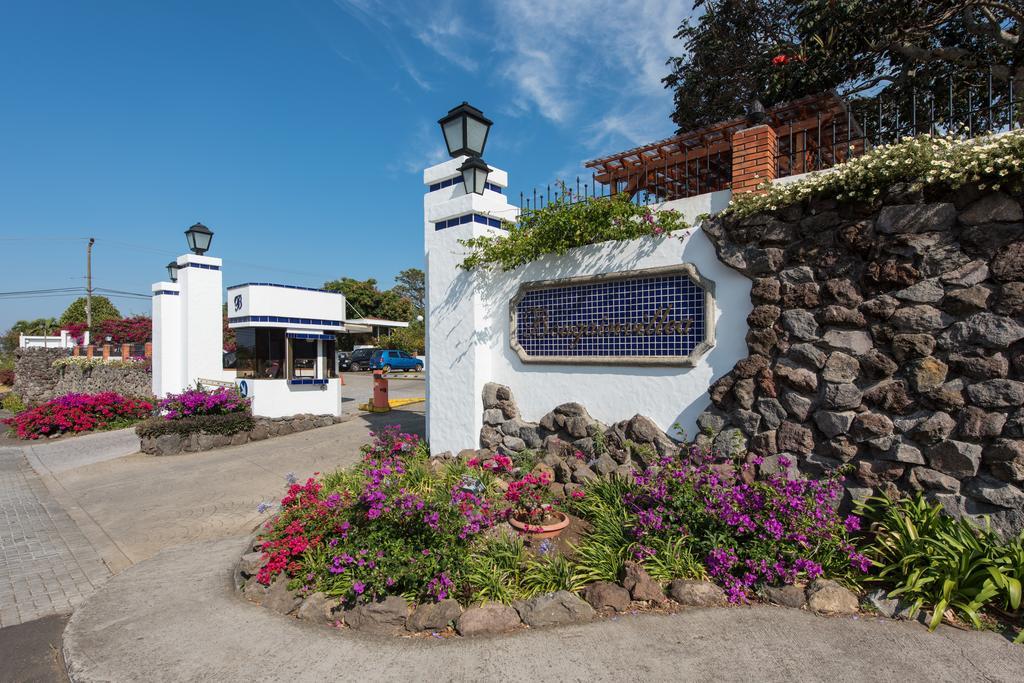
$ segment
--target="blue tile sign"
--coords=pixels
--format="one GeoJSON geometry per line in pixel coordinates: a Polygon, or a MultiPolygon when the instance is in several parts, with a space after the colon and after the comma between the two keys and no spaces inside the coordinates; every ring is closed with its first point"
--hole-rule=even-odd
{"type": "Polygon", "coordinates": [[[713,345],[713,283],[701,277],[691,263],[678,266],[524,284],[511,304],[511,346],[524,362],[649,365],[691,365],[713,345]]]}

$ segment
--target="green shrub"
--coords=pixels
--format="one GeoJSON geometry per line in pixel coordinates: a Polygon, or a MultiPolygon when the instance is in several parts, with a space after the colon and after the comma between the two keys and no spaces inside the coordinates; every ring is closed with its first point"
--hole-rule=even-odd
{"type": "Polygon", "coordinates": [[[146,420],[136,426],[136,433],[141,437],[157,437],[167,434],[175,434],[186,435],[197,433],[231,435],[253,429],[255,423],[250,413],[231,413],[227,414],[198,415],[169,420],[162,417],[154,417],[146,420]]]}
{"type": "Polygon", "coordinates": [[[3,409],[16,414],[22,412],[27,408],[20,396],[13,392],[9,392],[0,403],[3,409]]]}
{"type": "Polygon", "coordinates": [[[530,262],[546,254],[564,254],[571,248],[609,241],[634,239],[642,237],[664,237],[673,232],[690,228],[681,214],[673,210],[656,211],[650,207],[632,204],[628,193],[621,193],[607,197],[590,198],[579,201],[563,186],[563,195],[541,209],[524,212],[517,223],[503,222],[506,233],[483,236],[460,241],[471,250],[461,265],[464,269],[483,268],[499,268],[507,271],[530,262]]]}
{"type": "Polygon", "coordinates": [[[875,579],[891,588],[889,596],[904,599],[916,610],[927,607],[934,611],[928,628],[935,629],[950,609],[979,628],[981,611],[988,606],[996,606],[1008,611],[1018,611],[1021,606],[1021,587],[1024,580],[1024,533],[1005,543],[986,525],[983,529],[967,520],[953,518],[946,514],[939,503],[929,504],[919,492],[915,497],[893,501],[885,497],[872,497],[863,502],[858,511],[870,524],[870,534],[863,550],[878,568],[875,579]]]}

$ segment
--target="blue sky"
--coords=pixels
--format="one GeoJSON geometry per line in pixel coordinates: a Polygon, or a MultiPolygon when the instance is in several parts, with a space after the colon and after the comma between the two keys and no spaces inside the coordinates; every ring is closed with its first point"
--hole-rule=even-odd
{"type": "MultiPolygon", "coordinates": [[[[436,119],[465,99],[495,120],[485,159],[510,173],[511,196],[562,177],[574,179],[584,160],[671,135],[671,94],[660,86],[666,59],[680,49],[672,36],[691,3],[666,0],[559,2],[378,2],[374,0],[221,0],[158,2],[81,0],[7,3],[0,30],[0,276],[0,292],[84,286],[86,237],[94,237],[94,286],[145,294],[164,274],[164,264],[186,250],[183,230],[199,220],[216,232],[211,254],[225,259],[225,285],[256,280],[316,286],[336,277],[375,278],[386,288],[403,267],[422,267],[422,169],[446,158],[436,119]]],[[[0,331],[21,318],[59,316],[74,295],[23,300],[0,299],[0,331]]],[[[116,298],[122,313],[149,312],[148,300],[116,298]]]]}

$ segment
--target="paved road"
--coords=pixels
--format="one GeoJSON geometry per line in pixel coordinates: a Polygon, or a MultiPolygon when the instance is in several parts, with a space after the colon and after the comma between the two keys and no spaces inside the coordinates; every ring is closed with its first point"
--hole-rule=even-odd
{"type": "Polygon", "coordinates": [[[932,635],[918,624],[873,618],[823,618],[804,611],[770,607],[688,610],[672,615],[632,615],[550,630],[523,630],[507,637],[454,640],[426,638],[378,638],[303,623],[246,602],[231,590],[230,570],[243,548],[242,538],[195,543],[168,550],[117,575],[74,613],[64,634],[64,653],[72,681],[321,681],[325,680],[476,681],[824,681],[1020,681],[1024,665],[1024,649],[991,632],[959,631],[945,626],[932,635]]]}
{"type": "Polygon", "coordinates": [[[370,428],[398,422],[411,431],[422,431],[422,404],[384,415],[356,416],[341,424],[232,448],[159,458],[131,452],[137,444],[130,430],[38,443],[28,447],[0,444],[0,628],[52,614],[67,614],[109,577],[166,547],[201,539],[220,538],[248,531],[260,521],[257,504],[279,500],[288,473],[302,478],[354,462],[370,428]]]}
{"type": "Polygon", "coordinates": [[[0,447],[0,628],[18,624],[51,614],[66,614],[108,578],[111,573],[92,544],[31,468],[21,447],[0,447]]]}
{"type": "MultiPolygon", "coordinates": [[[[344,379],[346,383],[342,390],[343,398],[343,410],[346,414],[357,411],[356,405],[365,402],[372,397],[373,389],[373,380],[372,373],[366,372],[358,373],[344,373],[344,379]]],[[[404,377],[405,373],[398,372],[393,373],[401,379],[389,379],[389,398],[404,398],[425,397],[425,382],[421,379],[409,379],[404,377]]],[[[408,373],[407,377],[416,377],[416,373],[408,373]]]]}

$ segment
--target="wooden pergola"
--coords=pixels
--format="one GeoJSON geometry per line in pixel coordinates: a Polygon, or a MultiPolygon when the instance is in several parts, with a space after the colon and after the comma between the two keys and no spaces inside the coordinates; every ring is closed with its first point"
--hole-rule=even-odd
{"type": "MultiPolygon", "coordinates": [[[[745,116],[732,119],[612,155],[586,162],[585,166],[594,170],[594,180],[608,186],[611,193],[626,192],[632,197],[641,191],[665,201],[729,188],[732,176],[732,138],[736,132],[751,127],[745,116]]],[[[767,109],[764,124],[772,126],[778,136],[777,177],[792,175],[828,167],[862,153],[865,147],[864,135],[841,98],[833,92],[804,98],[767,109]]]]}

